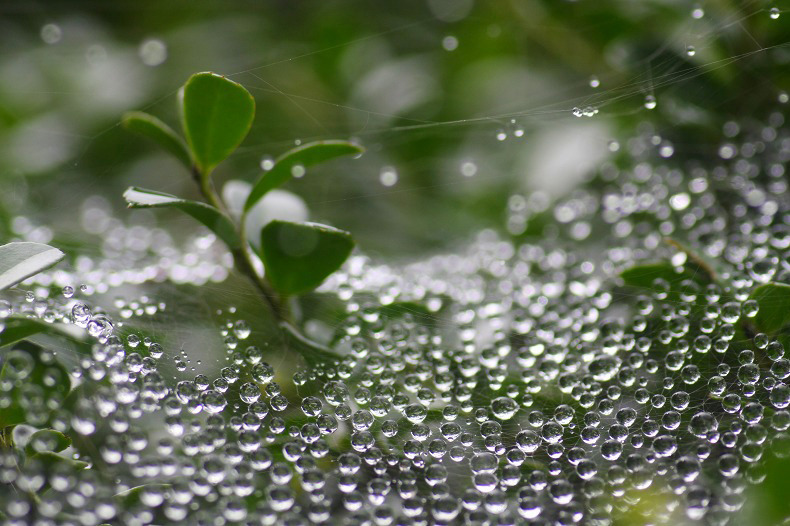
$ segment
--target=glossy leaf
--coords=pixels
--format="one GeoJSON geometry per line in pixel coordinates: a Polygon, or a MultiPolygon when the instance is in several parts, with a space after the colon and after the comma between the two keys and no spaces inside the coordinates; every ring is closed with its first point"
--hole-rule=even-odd
{"type": "Polygon", "coordinates": [[[215,166],[229,156],[239,145],[246,136],[253,121],[255,110],[254,99],[243,86],[215,73],[204,72],[193,75],[182,88],[179,93],[181,111],[182,127],[193,158],[203,174],[207,176],[215,166]]]}
{"type": "Polygon", "coordinates": [[[192,162],[189,151],[185,142],[176,132],[161,120],[147,113],[134,111],[127,113],[123,116],[122,123],[125,128],[148,138],[155,142],[161,147],[172,154],[188,168],[191,168],[192,162]]]}
{"type": "Polygon", "coordinates": [[[332,227],[313,223],[293,223],[276,220],[266,225],[261,232],[260,255],[266,270],[266,276],[277,291],[287,295],[304,293],[317,287],[331,274],[339,268],[351,253],[354,243],[349,233],[332,227]]]}
{"type": "Polygon", "coordinates": [[[19,342],[9,350],[4,350],[2,354],[3,367],[0,371],[0,384],[12,386],[11,390],[4,393],[10,403],[0,411],[0,428],[24,423],[37,427],[46,426],[52,415],[52,408],[61,406],[70,390],[71,384],[69,375],[65,368],[39,346],[28,342],[19,342]]]}
{"type": "Polygon", "coordinates": [[[130,187],[124,192],[123,196],[131,208],[176,208],[191,216],[207,227],[228,245],[231,249],[241,247],[241,242],[233,224],[228,217],[215,208],[204,203],[182,199],[176,196],[145,189],[130,187]]]}
{"type": "Polygon", "coordinates": [[[65,337],[78,343],[83,343],[85,339],[85,331],[74,325],[69,325],[61,323],[50,323],[39,319],[10,317],[5,320],[5,326],[0,333],[0,347],[4,347],[23,340],[37,334],[43,333],[47,333],[65,337]]]}
{"type": "Polygon", "coordinates": [[[298,167],[305,168],[343,156],[357,155],[365,151],[362,147],[347,141],[329,140],[309,143],[290,150],[277,159],[272,169],[262,174],[255,183],[251,192],[248,197],[244,206],[244,212],[249,210],[269,191],[283,184],[294,177],[294,169],[298,167]]]}
{"type": "Polygon", "coordinates": [[[759,310],[754,319],[754,323],[760,331],[768,334],[775,333],[790,323],[790,285],[772,282],[761,285],[756,288],[751,295],[751,299],[756,300],[759,306],[759,310]]]}
{"type": "Polygon", "coordinates": [[[48,452],[52,452],[56,453],[62,451],[71,445],[71,439],[67,436],[60,432],[52,429],[44,429],[36,432],[31,436],[25,447],[25,452],[29,457],[38,453],[48,452]]]}
{"type": "Polygon", "coordinates": [[[13,242],[0,247],[0,290],[6,289],[54,265],[64,257],[64,253],[53,247],[44,244],[29,242],[13,242]]]}

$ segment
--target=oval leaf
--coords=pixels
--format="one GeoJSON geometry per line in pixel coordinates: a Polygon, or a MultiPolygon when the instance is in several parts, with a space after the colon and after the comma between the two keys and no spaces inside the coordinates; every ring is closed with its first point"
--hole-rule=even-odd
{"type": "Polygon", "coordinates": [[[249,131],[255,112],[255,105],[253,97],[243,86],[224,77],[210,72],[194,74],[181,89],[179,95],[183,130],[192,155],[203,174],[207,176],[215,166],[226,158],[238,147],[249,131]]]}
{"type": "Polygon", "coordinates": [[[215,208],[204,203],[182,199],[172,195],[135,187],[129,187],[123,195],[130,208],[165,208],[169,207],[178,209],[188,214],[210,229],[232,249],[240,247],[241,241],[230,219],[215,208]]]}
{"type": "Polygon", "coordinates": [[[754,319],[754,323],[760,331],[771,335],[790,323],[790,285],[771,282],[759,286],[751,293],[751,299],[756,300],[759,306],[758,312],[754,319]]]}
{"type": "Polygon", "coordinates": [[[60,432],[52,429],[44,429],[36,432],[31,436],[25,447],[26,455],[31,456],[39,453],[48,452],[52,452],[56,453],[62,451],[71,445],[71,439],[67,436],[60,432]]]}
{"type": "Polygon", "coordinates": [[[192,162],[189,151],[184,141],[166,124],[157,118],[147,113],[134,111],[126,113],[123,117],[122,124],[126,129],[147,137],[172,154],[188,168],[191,168],[192,162]]]}
{"type": "Polygon", "coordinates": [[[329,141],[319,141],[306,144],[290,150],[278,158],[271,170],[262,174],[255,183],[251,192],[248,197],[244,207],[245,212],[252,208],[267,192],[283,184],[294,177],[294,168],[298,166],[305,168],[340,157],[350,155],[357,155],[365,151],[362,147],[347,141],[331,140],[329,141]]]}
{"type": "Polygon", "coordinates": [[[64,253],[53,247],[44,244],[29,242],[13,242],[0,247],[0,290],[6,289],[54,265],[64,257],[64,253]]]}
{"type": "Polygon", "coordinates": [[[267,224],[261,231],[260,255],[266,271],[266,276],[276,290],[284,294],[299,294],[316,288],[331,274],[339,268],[348,257],[354,245],[351,235],[344,231],[327,226],[313,223],[296,223],[274,220],[267,224]]]}

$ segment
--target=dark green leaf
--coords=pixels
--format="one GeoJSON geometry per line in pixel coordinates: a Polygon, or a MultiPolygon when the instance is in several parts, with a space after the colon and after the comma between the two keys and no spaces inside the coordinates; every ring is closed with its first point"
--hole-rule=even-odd
{"type": "Polygon", "coordinates": [[[433,319],[436,315],[429,310],[425,305],[411,301],[402,301],[398,302],[394,302],[390,304],[382,306],[379,311],[382,316],[389,318],[398,318],[406,315],[410,315],[420,319],[433,319]]]}
{"type": "Polygon", "coordinates": [[[51,354],[44,352],[42,348],[29,342],[18,342],[12,349],[2,351],[2,368],[0,372],[0,391],[6,405],[0,411],[0,428],[24,423],[39,427],[47,426],[52,414],[52,408],[61,406],[70,389],[71,384],[68,372],[51,354]]]}
{"type": "Polygon", "coordinates": [[[134,111],[124,114],[122,121],[123,126],[129,130],[144,136],[154,141],[161,147],[171,153],[189,169],[192,165],[192,161],[186,145],[182,138],[177,135],[175,131],[166,124],[157,118],[147,113],[134,111]]]}
{"type": "Polygon", "coordinates": [[[340,267],[350,254],[355,244],[349,233],[328,226],[312,223],[294,223],[276,220],[267,224],[261,231],[260,255],[265,267],[267,278],[278,291],[286,295],[303,293],[318,287],[326,278],[340,267]]]}
{"type": "Polygon", "coordinates": [[[681,283],[686,280],[690,280],[699,284],[707,282],[705,277],[686,268],[684,268],[682,272],[678,272],[674,266],[668,262],[660,262],[633,266],[623,271],[620,275],[626,285],[653,290],[656,288],[656,280],[662,280],[667,283],[672,288],[677,288],[681,287],[681,283]]]}
{"type": "Polygon", "coordinates": [[[754,322],[759,331],[769,334],[774,333],[778,331],[790,323],[790,285],[772,282],[761,285],[756,288],[751,295],[751,299],[756,300],[759,306],[759,310],[754,319],[754,322]]]}
{"type": "Polygon", "coordinates": [[[252,208],[267,192],[282,185],[293,177],[295,167],[305,168],[343,156],[361,154],[365,149],[350,142],[337,140],[311,142],[290,150],[277,159],[272,169],[262,174],[255,183],[244,205],[245,212],[252,208]]]}
{"type": "Polygon", "coordinates": [[[90,465],[89,463],[62,456],[52,452],[39,452],[27,457],[29,461],[37,461],[39,462],[48,469],[58,464],[63,464],[67,466],[72,470],[81,470],[86,468],[90,465]]]}
{"type": "Polygon", "coordinates": [[[53,247],[44,244],[29,242],[13,242],[0,247],[0,290],[6,289],[52,266],[64,258],[64,253],[53,247]]]}
{"type": "Polygon", "coordinates": [[[84,331],[73,325],[68,325],[60,323],[49,323],[42,320],[27,318],[19,318],[13,317],[5,319],[5,327],[0,334],[0,348],[17,342],[39,333],[47,333],[66,337],[78,343],[83,343],[84,338],[79,336],[81,332],[84,336],[84,331]]]}
{"type": "Polygon", "coordinates": [[[210,72],[193,74],[179,92],[183,130],[194,159],[204,175],[207,176],[215,166],[229,156],[238,146],[248,133],[254,117],[255,109],[254,99],[243,86],[224,77],[210,72]]]}
{"type": "Polygon", "coordinates": [[[340,359],[339,355],[335,353],[328,347],[309,339],[304,336],[293,326],[286,322],[281,322],[280,326],[285,344],[296,349],[305,359],[310,364],[314,364],[324,362],[336,362],[340,359]]]}
{"type": "Polygon", "coordinates": [[[124,192],[123,196],[131,208],[176,208],[188,214],[210,229],[232,249],[240,247],[241,241],[230,219],[215,208],[204,203],[187,200],[172,195],[134,187],[130,187],[124,192]]]}
{"type": "Polygon", "coordinates": [[[28,456],[32,456],[38,453],[48,452],[52,452],[56,453],[62,451],[71,445],[71,439],[67,436],[60,432],[52,429],[44,429],[36,432],[31,436],[24,450],[28,456]]]}

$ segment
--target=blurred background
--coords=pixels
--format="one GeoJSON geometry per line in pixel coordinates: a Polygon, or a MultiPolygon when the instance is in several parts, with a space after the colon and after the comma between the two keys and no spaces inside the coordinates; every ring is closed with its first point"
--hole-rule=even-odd
{"type": "MultiPolygon", "coordinates": [[[[666,0],[411,0],[398,2],[193,0],[189,1],[5,1],[0,8],[0,228],[5,239],[16,236],[87,250],[96,241],[85,235],[85,203],[124,215],[121,191],[131,184],[196,198],[192,182],[177,162],[119,126],[120,116],[127,110],[144,109],[177,127],[176,92],[191,73],[208,69],[240,81],[257,99],[257,115],[252,132],[239,151],[215,172],[219,185],[230,179],[254,180],[263,162],[304,140],[354,138],[368,149],[362,159],[337,161],[316,169],[285,187],[303,197],[313,219],[351,230],[366,254],[391,259],[444,250],[485,227],[521,236],[527,225],[507,222],[509,206],[541,211],[585,181],[603,164],[620,162],[626,149],[630,160],[657,156],[683,162],[705,161],[721,138],[723,125],[765,115],[787,96],[790,80],[787,3],[767,0],[710,0],[697,2],[666,0]],[[628,143],[629,136],[649,134],[648,147],[628,143]]],[[[188,218],[160,214],[169,229],[195,230],[188,218]]],[[[152,221],[152,214],[136,212],[139,222],[152,221]]]]}

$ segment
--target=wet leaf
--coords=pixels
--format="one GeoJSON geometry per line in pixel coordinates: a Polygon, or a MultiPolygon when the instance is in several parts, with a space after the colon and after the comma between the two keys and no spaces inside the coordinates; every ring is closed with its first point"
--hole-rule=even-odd
{"type": "Polygon", "coordinates": [[[672,289],[681,289],[683,281],[690,280],[698,284],[709,282],[705,277],[684,267],[680,273],[670,262],[659,262],[633,266],[621,272],[620,275],[626,285],[634,287],[643,288],[653,290],[656,288],[656,280],[662,280],[669,284],[672,289]]]}
{"type": "Polygon", "coordinates": [[[52,415],[52,408],[60,407],[70,390],[71,382],[67,370],[39,346],[28,342],[19,342],[10,349],[2,352],[2,368],[0,372],[0,396],[2,408],[0,412],[0,428],[24,423],[39,427],[46,426],[52,415]]]}
{"type": "Polygon", "coordinates": [[[229,156],[238,146],[246,136],[254,119],[255,105],[253,97],[243,86],[224,77],[210,72],[193,74],[179,92],[181,114],[183,130],[193,157],[204,176],[208,175],[215,166],[229,156]]]}
{"type": "Polygon", "coordinates": [[[4,328],[0,334],[0,347],[4,347],[25,339],[31,336],[42,333],[65,337],[78,343],[83,343],[85,334],[83,330],[73,325],[69,325],[61,323],[49,323],[42,320],[27,318],[19,318],[14,317],[6,319],[4,328]]]}
{"type": "Polygon", "coordinates": [[[351,253],[354,243],[349,233],[332,227],[313,223],[294,223],[276,220],[267,224],[261,231],[261,244],[260,255],[266,270],[266,276],[276,290],[287,295],[304,293],[318,287],[325,279],[339,268],[351,253]]]}
{"type": "Polygon", "coordinates": [[[232,249],[241,247],[241,241],[230,219],[217,209],[207,204],[195,201],[186,200],[173,195],[135,187],[129,187],[123,195],[130,208],[176,208],[193,217],[212,231],[232,249]]]}
{"type": "Polygon", "coordinates": [[[52,429],[44,429],[36,432],[31,436],[24,450],[29,457],[39,453],[50,452],[56,453],[62,451],[71,445],[71,439],[67,436],[60,432],[52,429]]]}
{"type": "Polygon", "coordinates": [[[127,509],[132,508],[140,504],[141,499],[144,498],[144,493],[148,492],[155,493],[162,493],[168,490],[171,486],[170,484],[158,483],[151,483],[137,486],[116,494],[114,497],[123,501],[124,507],[127,509]]]}
{"type": "Polygon", "coordinates": [[[252,208],[267,192],[280,186],[294,177],[294,169],[298,167],[305,168],[340,157],[344,156],[361,154],[365,149],[348,141],[331,140],[313,142],[300,146],[288,151],[277,159],[272,169],[262,174],[255,183],[244,205],[245,212],[252,208]]]}
{"type": "Polygon", "coordinates": [[[125,128],[148,138],[155,142],[161,147],[172,154],[188,168],[191,168],[192,162],[189,151],[185,143],[181,137],[177,135],[175,131],[166,124],[157,118],[149,114],[143,112],[133,111],[123,115],[122,123],[125,128]]]}
{"type": "Polygon", "coordinates": [[[769,334],[775,333],[790,323],[790,285],[772,282],[758,286],[753,292],[749,298],[756,300],[759,306],[759,310],[754,319],[755,326],[762,332],[769,334]]]}
{"type": "Polygon", "coordinates": [[[59,464],[64,465],[71,470],[82,470],[88,467],[90,464],[86,462],[77,460],[59,455],[53,452],[39,452],[27,457],[29,461],[39,461],[47,470],[59,464]]]}
{"type": "Polygon", "coordinates": [[[53,247],[44,244],[29,242],[13,242],[0,247],[0,290],[6,289],[54,265],[64,257],[64,253],[53,247]]]}

